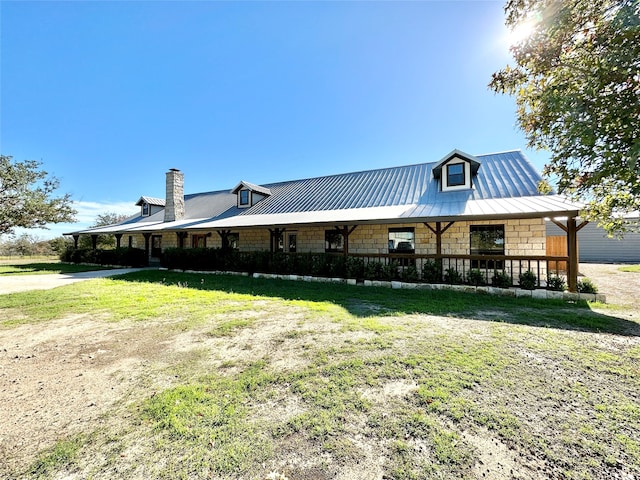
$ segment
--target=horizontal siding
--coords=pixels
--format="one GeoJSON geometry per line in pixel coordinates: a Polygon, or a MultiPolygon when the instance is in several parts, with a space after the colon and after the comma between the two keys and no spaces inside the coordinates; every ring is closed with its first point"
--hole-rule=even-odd
{"type": "MultiPolygon", "coordinates": [[[[623,239],[608,238],[604,230],[593,223],[589,223],[578,232],[579,252],[579,258],[581,262],[592,263],[640,263],[640,232],[632,232],[626,233],[623,239]]],[[[547,222],[547,235],[565,235],[565,233],[557,226],[551,222],[547,222]]]]}

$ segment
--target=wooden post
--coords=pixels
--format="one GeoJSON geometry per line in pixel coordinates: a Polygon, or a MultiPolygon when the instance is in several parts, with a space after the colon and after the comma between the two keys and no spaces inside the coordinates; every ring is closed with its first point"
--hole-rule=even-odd
{"type": "Polygon", "coordinates": [[[436,226],[435,229],[427,223],[423,223],[430,231],[436,235],[436,263],[440,265],[442,271],[442,234],[446,232],[455,222],[449,222],[443,229],[441,222],[436,222],[436,226]]]}
{"type": "Polygon", "coordinates": [[[114,235],[116,240],[116,248],[120,248],[121,246],[121,239],[123,235],[122,233],[118,233],[114,235]]]}
{"type": "Polygon", "coordinates": [[[147,260],[148,261],[150,257],[150,243],[151,233],[143,233],[143,234],[145,241],[145,252],[147,260]]]}
{"type": "Polygon", "coordinates": [[[344,243],[343,254],[346,258],[348,256],[349,246],[349,237],[352,232],[357,228],[357,225],[352,226],[354,227],[349,228],[349,226],[344,226],[342,227],[336,226],[335,229],[342,234],[344,243]]]}
{"type": "Polygon", "coordinates": [[[74,249],[78,249],[79,235],[75,234],[74,236],[73,234],[74,245],[74,249]]]}
{"type": "Polygon", "coordinates": [[[577,292],[577,280],[579,264],[578,258],[577,237],[577,229],[575,216],[567,219],[567,248],[569,259],[567,268],[568,288],[570,292],[577,292]]]}
{"type": "Polygon", "coordinates": [[[92,248],[94,250],[98,249],[97,248],[97,241],[98,235],[94,234],[92,236],[91,234],[92,248]]]}

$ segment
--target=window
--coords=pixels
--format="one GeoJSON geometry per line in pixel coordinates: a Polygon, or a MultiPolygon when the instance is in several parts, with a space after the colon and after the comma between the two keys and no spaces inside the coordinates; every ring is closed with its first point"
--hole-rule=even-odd
{"type": "MultiPolygon", "coordinates": [[[[470,225],[470,255],[505,255],[505,238],[504,225],[470,225]]],[[[472,268],[503,269],[503,262],[500,260],[472,260],[472,268]]]]}
{"type": "Polygon", "coordinates": [[[239,205],[242,206],[248,206],[250,202],[249,199],[250,195],[250,191],[246,189],[242,190],[240,190],[239,195],[239,205]]]}
{"type": "Polygon", "coordinates": [[[389,253],[406,253],[411,254],[415,253],[415,236],[414,228],[389,228],[388,241],[389,253]]]}
{"type": "Polygon", "coordinates": [[[463,163],[456,163],[447,165],[447,186],[458,186],[465,185],[465,178],[464,171],[465,167],[463,163]]]}
{"type": "Polygon", "coordinates": [[[206,235],[204,234],[193,234],[192,236],[191,243],[191,247],[194,248],[206,248],[206,235]]]}
{"type": "Polygon", "coordinates": [[[142,205],[142,216],[148,216],[149,214],[149,204],[145,202],[142,205]]]}
{"type": "Polygon", "coordinates": [[[325,252],[344,252],[344,241],[342,233],[336,230],[326,230],[325,233],[325,252]]]}
{"type": "Polygon", "coordinates": [[[297,234],[291,232],[288,236],[288,251],[294,253],[297,251],[297,234]]]}

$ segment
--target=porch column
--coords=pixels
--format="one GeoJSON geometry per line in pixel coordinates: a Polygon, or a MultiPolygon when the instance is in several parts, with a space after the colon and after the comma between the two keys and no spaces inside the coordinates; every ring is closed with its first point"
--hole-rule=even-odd
{"type": "Polygon", "coordinates": [[[588,221],[583,221],[578,225],[575,217],[569,217],[566,222],[566,226],[554,219],[551,219],[553,223],[560,227],[567,235],[567,254],[569,258],[567,265],[567,282],[568,290],[573,293],[577,292],[577,278],[579,271],[579,258],[577,232],[589,223],[588,221]]]}
{"type": "Polygon", "coordinates": [[[428,223],[423,223],[430,231],[436,235],[436,258],[439,263],[441,261],[442,249],[442,234],[446,232],[455,222],[450,222],[442,229],[442,222],[435,222],[436,228],[431,227],[428,223]]]}
{"type": "Polygon", "coordinates": [[[78,249],[79,235],[75,234],[74,236],[73,234],[74,245],[74,249],[78,249]]]}
{"type": "Polygon", "coordinates": [[[145,241],[145,253],[147,260],[150,258],[150,243],[151,233],[143,233],[143,234],[145,241]]]}
{"type": "Polygon", "coordinates": [[[352,226],[354,227],[349,228],[349,226],[344,226],[342,227],[336,226],[335,229],[342,234],[344,242],[343,254],[346,258],[348,256],[349,248],[349,237],[352,232],[357,228],[357,225],[352,226]]]}
{"type": "Polygon", "coordinates": [[[184,248],[184,240],[187,238],[188,234],[187,232],[176,232],[176,233],[178,240],[178,247],[180,248],[184,248]]]}
{"type": "Polygon", "coordinates": [[[231,230],[218,230],[217,232],[221,239],[221,249],[225,251],[229,249],[228,241],[228,237],[231,232],[231,230]]]}
{"type": "Polygon", "coordinates": [[[273,253],[276,251],[277,247],[277,241],[280,235],[284,233],[286,230],[286,228],[278,229],[280,228],[276,228],[272,229],[268,229],[270,233],[270,252],[273,253]]]}
{"type": "Polygon", "coordinates": [[[118,233],[114,235],[116,240],[116,248],[120,248],[121,246],[121,239],[123,235],[122,233],[118,233]]]}
{"type": "Polygon", "coordinates": [[[97,241],[98,235],[94,234],[92,236],[91,234],[92,248],[94,250],[98,249],[97,248],[97,241]]]}

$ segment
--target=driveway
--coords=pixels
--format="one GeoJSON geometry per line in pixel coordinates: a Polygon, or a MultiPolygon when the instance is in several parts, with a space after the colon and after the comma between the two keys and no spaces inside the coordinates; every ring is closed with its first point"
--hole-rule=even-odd
{"type": "Polygon", "coordinates": [[[60,274],[24,275],[4,276],[0,277],[0,294],[5,294],[31,290],[43,290],[50,289],[78,282],[95,278],[102,278],[142,270],[141,268],[123,268],[121,269],[102,270],[76,273],[60,274]]]}

